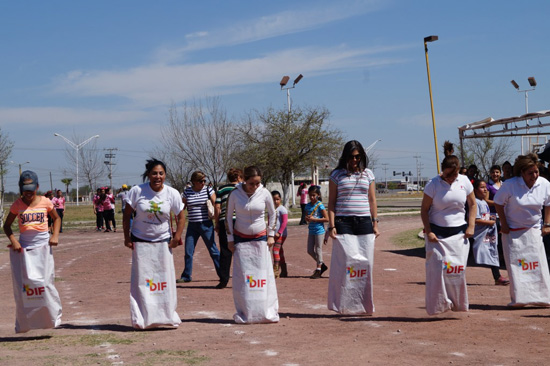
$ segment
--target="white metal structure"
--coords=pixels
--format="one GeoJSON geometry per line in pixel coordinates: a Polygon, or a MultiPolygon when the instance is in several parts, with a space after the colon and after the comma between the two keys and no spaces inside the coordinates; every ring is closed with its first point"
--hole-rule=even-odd
{"type": "Polygon", "coordinates": [[[79,149],[88,143],[95,138],[99,138],[99,134],[91,137],[84,141],[79,144],[77,144],[73,142],[65,137],[55,132],[53,136],[60,137],[74,149],[75,149],[76,155],[76,199],[77,207],[79,204],[79,149]]]}

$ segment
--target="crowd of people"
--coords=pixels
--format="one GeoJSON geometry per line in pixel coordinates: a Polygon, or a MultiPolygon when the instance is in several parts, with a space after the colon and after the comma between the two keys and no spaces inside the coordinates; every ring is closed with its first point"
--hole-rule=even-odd
{"type": "MultiPolygon", "coordinates": [[[[195,249],[200,237],[206,245],[219,281],[217,289],[224,289],[232,276],[232,289],[235,308],[234,321],[238,323],[269,323],[279,321],[276,278],[289,276],[283,247],[288,231],[289,212],[281,203],[281,193],[268,191],[262,184],[262,171],[256,166],[228,170],[226,184],[216,190],[208,184],[204,172],[196,171],[182,194],[165,183],[167,168],[162,161],[151,159],[146,162],[143,184],[123,188],[117,197],[122,204],[124,245],[132,250],[130,297],[132,326],[140,329],[178,325],[176,284],[191,282],[195,249]],[[184,245],[185,265],[180,277],[176,279],[172,249],[184,245]]],[[[426,184],[421,206],[421,217],[424,228],[426,251],[426,312],[431,315],[449,311],[469,311],[466,268],[471,263],[490,268],[496,286],[510,286],[511,306],[541,305],[550,307],[550,277],[543,241],[550,232],[550,183],[539,175],[540,164],[535,154],[519,155],[513,166],[507,162],[491,167],[489,181],[480,180],[476,165],[462,169],[450,143],[446,143],[440,173],[426,184]],[[509,279],[501,274],[502,261],[506,263],[509,279]]],[[[331,268],[326,307],[340,314],[374,314],[373,277],[375,239],[380,235],[374,173],[367,167],[369,162],[363,146],[356,140],[346,142],[336,168],[331,172],[328,187],[328,202],[325,207],[319,186],[301,185],[298,191],[302,210],[300,224],[308,224],[308,234],[303,241],[315,263],[311,279],[320,278],[329,268],[323,258],[323,246],[332,238],[331,268]]],[[[38,178],[34,172],[25,171],[20,180],[21,197],[11,208],[3,228],[11,243],[11,256],[14,285],[30,280],[19,267],[34,247],[46,248],[35,258],[37,269],[53,261],[51,246],[57,245],[63,216],[64,202],[61,190],[50,200],[38,195],[38,178]],[[10,227],[18,217],[21,234],[18,241],[10,227]],[[51,230],[43,220],[48,214],[51,218],[51,230]]],[[[41,305],[47,310],[37,312],[23,305],[22,293],[14,291],[17,306],[16,332],[58,326],[61,316],[61,304],[53,282],[53,266],[37,280],[48,290],[41,305]]],[[[97,220],[97,230],[116,231],[114,196],[107,187],[99,188],[93,202],[97,220]]]]}

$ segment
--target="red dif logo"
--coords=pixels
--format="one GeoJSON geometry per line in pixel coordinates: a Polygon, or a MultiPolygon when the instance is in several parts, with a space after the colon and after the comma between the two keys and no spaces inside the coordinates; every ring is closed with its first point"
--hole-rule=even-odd
{"type": "Polygon", "coordinates": [[[45,291],[45,287],[30,288],[29,285],[24,285],[23,288],[23,292],[26,292],[26,295],[29,296],[42,296],[45,291]]]}
{"type": "Polygon", "coordinates": [[[146,279],[146,286],[149,287],[149,288],[151,292],[158,291],[162,291],[166,289],[167,283],[165,282],[160,282],[156,283],[152,280],[146,279]]]}
{"type": "Polygon", "coordinates": [[[519,259],[518,262],[518,266],[520,266],[521,267],[523,271],[532,270],[534,270],[538,268],[539,267],[539,263],[538,261],[532,262],[528,262],[524,260],[526,259],[519,259]]]}
{"type": "Polygon", "coordinates": [[[266,286],[266,279],[259,279],[255,280],[252,275],[247,275],[246,278],[246,282],[249,286],[251,288],[262,288],[266,286]]]}
{"type": "Polygon", "coordinates": [[[464,272],[464,265],[455,265],[454,267],[450,261],[448,262],[444,262],[444,266],[443,267],[447,274],[459,274],[463,272],[464,272]]]}
{"type": "Polygon", "coordinates": [[[351,267],[347,267],[347,274],[348,274],[350,278],[361,278],[366,276],[366,269],[361,269],[355,270],[353,266],[349,266],[351,267]]]}

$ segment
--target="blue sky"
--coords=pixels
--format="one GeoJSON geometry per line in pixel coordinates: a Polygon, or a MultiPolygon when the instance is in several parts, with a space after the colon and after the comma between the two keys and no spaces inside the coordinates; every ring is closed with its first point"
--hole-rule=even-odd
{"type": "MultiPolygon", "coordinates": [[[[66,144],[52,133],[86,138],[99,133],[97,148],[118,148],[114,185],[138,183],[148,154],[160,141],[160,126],[166,122],[168,105],[216,95],[232,117],[239,120],[248,110],[286,107],[286,94],[277,85],[284,74],[294,78],[301,73],[305,76],[291,93],[294,106],[326,106],[331,112],[330,124],[341,129],[348,139],[357,139],[367,146],[378,138],[376,180],[384,181],[384,163],[390,176],[392,171],[416,171],[416,156],[420,156],[423,176],[435,176],[436,171],[423,39],[426,35],[439,35],[439,41],[428,44],[439,146],[446,139],[458,141],[457,126],[489,117],[500,118],[524,114],[524,96],[511,87],[511,78],[526,88],[528,76],[536,76],[537,90],[529,94],[529,111],[550,110],[549,31],[545,21],[550,13],[549,1],[466,1],[456,2],[419,0],[246,2],[242,1],[103,1],[85,2],[63,1],[0,1],[0,126],[16,144],[11,160],[37,172],[46,190],[51,171],[55,187],[62,187],[60,180],[69,164],[65,155],[66,144]]],[[[12,164],[6,178],[7,190],[16,190],[18,167],[12,164]]],[[[519,150],[519,139],[510,148],[519,150]]]]}

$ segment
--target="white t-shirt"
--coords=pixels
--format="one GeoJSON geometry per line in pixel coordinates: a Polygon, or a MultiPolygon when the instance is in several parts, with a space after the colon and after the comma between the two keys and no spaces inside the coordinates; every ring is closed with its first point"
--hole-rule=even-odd
{"type": "Polygon", "coordinates": [[[465,205],[467,201],[467,196],[473,192],[473,187],[468,178],[464,175],[459,174],[453,183],[450,185],[439,176],[433,178],[425,185],[424,193],[433,199],[429,212],[429,222],[442,227],[458,227],[467,223],[465,219],[465,205]]]}
{"type": "Polygon", "coordinates": [[[504,206],[504,209],[508,226],[513,229],[528,228],[540,228],[542,216],[541,210],[543,206],[550,206],[550,182],[544,178],[539,177],[532,188],[528,188],[522,177],[514,177],[505,181],[495,195],[493,200],[496,204],[504,206]]]}
{"type": "Polygon", "coordinates": [[[170,225],[170,211],[177,215],[183,210],[183,203],[178,191],[171,187],[165,185],[159,193],[152,190],[149,183],[146,183],[132,187],[125,198],[126,202],[136,211],[136,215],[133,221],[131,230],[133,235],[140,239],[148,241],[163,241],[171,238],[170,225]]]}

